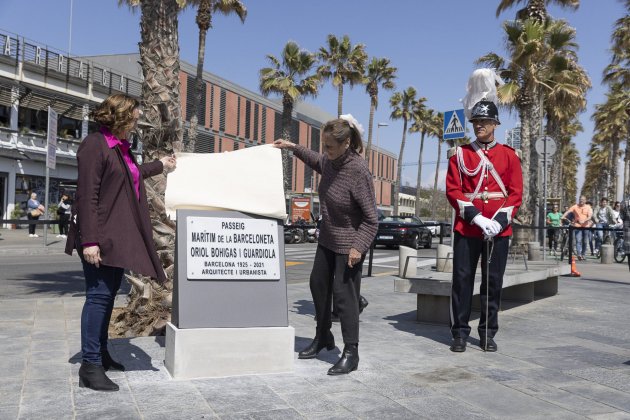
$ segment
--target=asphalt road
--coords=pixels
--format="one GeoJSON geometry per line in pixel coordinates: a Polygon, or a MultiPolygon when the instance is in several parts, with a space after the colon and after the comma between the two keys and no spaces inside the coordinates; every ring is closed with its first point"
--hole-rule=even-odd
{"type": "MultiPolygon", "coordinates": [[[[47,255],[26,255],[22,256],[8,255],[0,255],[0,298],[13,298],[17,299],[39,297],[83,296],[84,292],[83,274],[81,264],[76,254],[71,257],[64,254],[51,254],[47,255]]],[[[287,278],[290,283],[308,282],[317,244],[288,244],[285,248],[287,278]]],[[[398,269],[398,250],[379,247],[374,250],[373,265],[373,276],[381,276],[396,273],[398,269]]],[[[435,258],[436,239],[431,250],[419,250],[419,255],[429,258],[435,258]]],[[[368,272],[368,259],[366,258],[363,269],[364,277],[368,272]]],[[[126,293],[129,287],[127,282],[123,282],[121,293],[126,293]]],[[[421,260],[417,264],[429,264],[430,260],[421,260]]]]}

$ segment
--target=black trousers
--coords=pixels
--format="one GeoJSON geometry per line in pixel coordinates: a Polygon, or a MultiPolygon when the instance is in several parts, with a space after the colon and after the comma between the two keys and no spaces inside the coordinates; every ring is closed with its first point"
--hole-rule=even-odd
{"type": "Polygon", "coordinates": [[[456,232],[454,238],[453,271],[450,315],[451,331],[454,338],[467,338],[471,330],[469,323],[476,270],[479,259],[481,256],[482,280],[480,289],[481,313],[478,330],[480,337],[485,336],[486,332],[486,304],[488,321],[487,334],[489,338],[494,337],[498,330],[498,312],[500,307],[501,291],[507,261],[509,242],[509,237],[495,237],[489,244],[490,252],[489,275],[489,288],[486,282],[486,264],[487,258],[486,243],[482,238],[466,237],[456,232]],[[486,300],[486,291],[489,295],[486,300]]]}
{"type": "Polygon", "coordinates": [[[325,338],[332,325],[331,316],[331,308],[333,301],[338,312],[340,321],[343,340],[345,344],[359,344],[359,302],[362,267],[365,255],[363,255],[361,261],[352,268],[348,267],[348,255],[336,253],[318,244],[310,279],[310,287],[315,308],[315,316],[317,324],[317,336],[325,338]]]}
{"type": "MultiPolygon", "coordinates": [[[[29,224],[28,226],[29,234],[35,234],[36,230],[36,224],[29,224]]],[[[27,219],[30,220],[38,220],[40,216],[32,216],[29,209],[28,213],[27,214],[27,219]]]]}
{"type": "Polygon", "coordinates": [[[68,233],[68,226],[70,218],[70,214],[63,214],[59,215],[59,233],[62,235],[67,235],[68,233]]]}

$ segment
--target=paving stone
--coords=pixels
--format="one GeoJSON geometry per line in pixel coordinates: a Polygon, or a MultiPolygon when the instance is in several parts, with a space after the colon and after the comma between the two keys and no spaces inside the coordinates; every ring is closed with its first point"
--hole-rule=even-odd
{"type": "Polygon", "coordinates": [[[203,419],[218,419],[220,418],[209,409],[204,410],[186,407],[183,407],[176,411],[168,411],[156,412],[142,413],[142,418],[145,420],[167,420],[180,419],[184,420],[203,419]]]}
{"type": "Polygon", "coordinates": [[[354,377],[369,389],[379,394],[392,399],[396,399],[426,396],[432,394],[428,388],[413,382],[404,380],[400,375],[394,375],[390,373],[376,372],[359,373],[354,377]]]}
{"type": "Polygon", "coordinates": [[[23,379],[26,372],[26,359],[27,355],[23,353],[21,354],[17,354],[3,355],[0,359],[0,371],[4,378],[15,377],[19,380],[23,379]]]}
{"type": "MultiPolygon", "coordinates": [[[[16,378],[0,378],[0,407],[5,407],[9,408],[15,406],[19,404],[22,390],[23,386],[23,381],[16,378]]],[[[0,408],[0,413],[3,411],[0,408]]],[[[0,419],[2,418],[0,415],[0,419]]]]}
{"type": "Polygon", "coordinates": [[[478,407],[482,407],[486,411],[492,416],[504,418],[514,418],[531,416],[533,412],[538,416],[542,417],[546,416],[555,417],[566,413],[566,411],[554,405],[533,397],[527,395],[515,390],[488,380],[479,380],[472,386],[465,382],[444,386],[440,390],[459,400],[478,407]]]}
{"type": "Polygon", "coordinates": [[[316,413],[336,412],[343,408],[337,403],[328,398],[325,394],[317,393],[310,391],[302,391],[304,392],[290,393],[283,393],[279,394],[284,401],[302,415],[306,415],[316,413]]]}
{"type": "Polygon", "coordinates": [[[320,372],[319,369],[315,375],[307,377],[307,381],[317,387],[320,392],[328,393],[333,392],[356,391],[358,392],[363,391],[367,391],[367,387],[362,383],[355,379],[352,374],[347,375],[333,376],[327,375],[328,366],[320,372]]]}
{"type": "Polygon", "coordinates": [[[427,397],[402,399],[396,401],[400,404],[423,418],[431,419],[452,418],[479,419],[486,419],[490,417],[488,413],[477,407],[465,403],[445,395],[435,395],[427,397]]]}
{"type": "Polygon", "coordinates": [[[597,420],[626,420],[630,419],[630,413],[624,412],[614,412],[612,413],[604,414],[589,416],[590,419],[597,420]]]}
{"type": "Polygon", "coordinates": [[[107,392],[97,391],[87,388],[80,388],[77,383],[73,382],[72,387],[74,402],[74,406],[77,411],[102,411],[109,407],[126,406],[135,406],[134,398],[128,385],[122,381],[115,381],[120,389],[116,392],[107,392]]]}
{"type": "Polygon", "coordinates": [[[23,397],[20,406],[19,419],[47,419],[51,418],[58,419],[74,418],[72,399],[68,394],[60,395],[43,395],[25,396],[23,397]]]}
{"type": "Polygon", "coordinates": [[[597,384],[591,383],[586,383],[588,384],[570,385],[562,387],[562,389],[585,398],[591,399],[600,403],[606,404],[624,411],[630,412],[630,394],[597,384]]]}
{"type": "Polygon", "coordinates": [[[0,419],[12,420],[17,418],[18,416],[19,406],[16,404],[9,406],[0,406],[0,419]]]}
{"type": "Polygon", "coordinates": [[[29,347],[30,341],[30,337],[23,337],[21,338],[12,338],[0,339],[0,354],[4,356],[6,355],[19,354],[24,354],[24,349],[29,347]]]}
{"type": "Polygon", "coordinates": [[[70,365],[64,361],[57,361],[53,363],[47,363],[45,361],[38,363],[29,362],[26,371],[26,380],[35,379],[51,380],[56,379],[68,379],[70,376],[70,365]]]}
{"type": "MultiPolygon", "coordinates": [[[[75,420],[91,420],[95,419],[102,420],[140,420],[143,418],[138,411],[137,407],[134,405],[122,405],[118,404],[116,405],[104,406],[89,410],[76,410],[76,415],[75,420]]],[[[171,417],[171,419],[178,418],[183,418],[181,417],[171,417]]]]}
{"type": "Polygon", "coordinates": [[[263,375],[260,377],[264,382],[268,386],[275,392],[280,394],[287,393],[294,393],[298,390],[301,391],[316,392],[316,387],[305,378],[294,374],[279,374],[277,375],[263,375]]]}
{"type": "Polygon", "coordinates": [[[238,388],[218,389],[214,388],[206,389],[197,385],[201,393],[215,413],[220,416],[230,413],[243,413],[282,409],[289,408],[287,402],[274,392],[267,386],[251,387],[239,389],[238,388]]]}
{"type": "Polygon", "coordinates": [[[165,407],[183,407],[204,412],[212,412],[204,397],[192,383],[188,382],[171,381],[169,382],[137,384],[131,384],[136,403],[139,408],[141,413],[158,413],[165,410],[165,407]]]}
{"type": "Polygon", "coordinates": [[[624,372],[601,368],[596,367],[583,369],[571,370],[566,373],[597,383],[625,392],[630,393],[630,366],[628,366],[628,370],[624,372]]]}
{"type": "Polygon", "coordinates": [[[332,394],[328,393],[328,397],[342,406],[349,411],[361,418],[373,418],[377,419],[392,418],[408,418],[410,419],[417,418],[417,415],[396,402],[383,396],[371,392],[360,391],[356,392],[339,392],[332,394]]]}
{"type": "Polygon", "coordinates": [[[587,416],[595,414],[609,413],[616,410],[612,407],[599,403],[590,399],[584,398],[577,395],[552,386],[541,383],[536,383],[524,381],[504,382],[505,385],[522,392],[540,399],[554,404],[564,408],[569,411],[583,416],[587,416]]]}
{"type": "Polygon", "coordinates": [[[61,351],[67,352],[68,348],[67,342],[65,340],[53,340],[55,341],[47,340],[39,340],[31,342],[30,350],[31,352],[52,351],[60,350],[61,351]]]}

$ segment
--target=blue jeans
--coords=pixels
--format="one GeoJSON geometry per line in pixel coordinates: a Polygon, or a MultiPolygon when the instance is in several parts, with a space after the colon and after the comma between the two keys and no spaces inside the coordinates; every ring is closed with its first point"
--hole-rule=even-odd
{"type": "Polygon", "coordinates": [[[589,246],[590,232],[588,229],[576,229],[575,231],[576,249],[578,256],[584,257],[586,252],[586,248],[589,246]]]}
{"type": "Polygon", "coordinates": [[[100,265],[99,269],[94,264],[89,264],[82,259],[84,273],[86,284],[86,298],[81,317],[81,348],[83,361],[98,365],[102,365],[101,353],[107,350],[108,329],[116,295],[120,287],[124,272],[123,268],[100,265]]]}
{"type": "MultiPolygon", "coordinates": [[[[596,249],[598,249],[599,250],[602,244],[604,236],[604,231],[602,230],[599,230],[595,231],[595,237],[596,249]]],[[[609,225],[606,223],[597,223],[596,226],[598,228],[608,228],[609,225]]]]}

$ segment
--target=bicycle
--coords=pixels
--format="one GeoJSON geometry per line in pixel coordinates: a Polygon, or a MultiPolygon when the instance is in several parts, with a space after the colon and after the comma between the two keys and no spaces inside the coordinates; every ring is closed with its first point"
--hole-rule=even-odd
{"type": "MultiPolygon", "coordinates": [[[[603,237],[601,241],[594,251],[595,257],[597,258],[601,258],[601,245],[605,245],[604,244],[608,245],[613,244],[615,240],[613,238],[613,232],[609,230],[605,230],[604,232],[603,230],[603,237]]],[[[594,230],[594,234],[596,235],[600,232],[594,230]]]]}
{"type": "Polygon", "coordinates": [[[626,256],[625,249],[625,242],[623,236],[623,231],[615,233],[617,237],[614,243],[614,258],[617,263],[621,263],[625,260],[626,256]]]}
{"type": "MultiPolygon", "coordinates": [[[[568,259],[569,251],[569,231],[568,227],[561,227],[559,237],[557,241],[560,247],[559,252],[560,250],[560,256],[562,261],[566,256],[568,259]]],[[[573,246],[572,255],[577,255],[576,246],[575,241],[573,241],[573,246]]]]}

